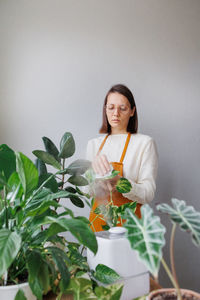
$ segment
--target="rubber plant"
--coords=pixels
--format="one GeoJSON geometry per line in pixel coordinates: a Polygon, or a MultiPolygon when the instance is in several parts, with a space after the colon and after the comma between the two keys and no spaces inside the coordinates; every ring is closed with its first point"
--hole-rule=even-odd
{"type": "Polygon", "coordinates": [[[165,240],[164,235],[167,229],[162,225],[158,216],[154,215],[153,211],[148,204],[143,205],[141,209],[142,218],[140,220],[129,208],[125,212],[124,218],[126,218],[126,222],[124,226],[127,230],[127,237],[130,242],[132,248],[137,251],[140,259],[146,266],[153,276],[158,282],[158,274],[161,262],[173,285],[176,290],[177,298],[181,299],[182,297],[175,270],[174,255],[174,248],[173,250],[175,231],[178,224],[182,230],[190,233],[194,244],[199,247],[200,245],[200,213],[195,210],[194,207],[186,205],[185,201],[171,198],[172,206],[165,203],[157,205],[157,209],[162,212],[168,214],[173,225],[172,227],[170,243],[170,250],[171,270],[167,265],[162,254],[162,249],[165,244],[165,240]]]}
{"type": "MultiPolygon", "coordinates": [[[[61,204],[59,199],[63,198],[70,199],[75,205],[83,206],[87,198],[77,187],[88,182],[81,175],[88,167],[88,162],[80,160],[75,161],[65,168],[65,160],[73,155],[75,148],[74,139],[70,133],[65,133],[61,140],[59,151],[51,140],[45,137],[43,139],[45,145],[46,151],[37,150],[33,152],[40,158],[36,161],[37,168],[29,158],[20,152],[15,152],[5,144],[0,145],[0,285],[16,284],[27,281],[34,295],[40,300],[49,289],[52,289],[54,293],[58,295],[58,300],[69,289],[73,282],[81,273],[90,272],[87,265],[86,258],[81,255],[80,248],[87,247],[95,253],[97,252],[97,246],[96,237],[88,225],[88,220],[81,216],[75,217],[72,211],[67,207],[67,203],[61,204]],[[59,233],[69,231],[76,239],[78,243],[72,243],[65,240],[59,233]],[[47,172],[46,163],[56,168],[54,173],[47,172]],[[66,174],[69,178],[66,180],[66,174]]],[[[119,293],[119,287],[113,288],[106,289],[106,293],[112,295],[119,293]]],[[[22,290],[19,290],[15,299],[26,299],[22,290]]],[[[96,285],[95,297],[94,299],[102,299],[96,296],[100,292],[96,285]]],[[[91,286],[90,276],[88,280],[91,286]]],[[[103,296],[105,291],[101,291],[103,296]]]]}

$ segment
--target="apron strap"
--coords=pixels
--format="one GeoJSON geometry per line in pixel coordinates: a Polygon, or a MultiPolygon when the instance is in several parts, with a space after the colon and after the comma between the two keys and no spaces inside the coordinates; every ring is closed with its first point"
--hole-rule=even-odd
{"type": "Polygon", "coordinates": [[[131,135],[130,132],[129,132],[127,136],[126,141],[124,148],[124,149],[121,156],[120,163],[123,163],[124,158],[127,150],[131,135]]]}
{"type": "Polygon", "coordinates": [[[106,135],[100,146],[98,151],[97,154],[98,155],[101,151],[109,135],[110,134],[106,135]]]}

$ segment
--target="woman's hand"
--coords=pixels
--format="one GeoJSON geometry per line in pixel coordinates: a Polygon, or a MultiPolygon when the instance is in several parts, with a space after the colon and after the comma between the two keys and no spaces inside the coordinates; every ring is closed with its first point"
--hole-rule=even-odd
{"type": "Polygon", "coordinates": [[[97,155],[93,161],[92,163],[92,167],[96,174],[101,175],[99,176],[103,176],[112,170],[111,169],[110,163],[109,163],[107,158],[106,155],[97,155]]]}

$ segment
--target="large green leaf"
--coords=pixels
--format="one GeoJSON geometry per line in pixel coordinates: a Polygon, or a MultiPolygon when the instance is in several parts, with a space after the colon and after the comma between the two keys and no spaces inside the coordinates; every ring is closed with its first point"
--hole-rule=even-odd
{"type": "Polygon", "coordinates": [[[75,150],[75,142],[73,137],[71,133],[70,132],[66,132],[63,136],[60,143],[60,150],[59,157],[64,159],[70,157],[74,154],[75,150]]]}
{"type": "Polygon", "coordinates": [[[115,282],[120,279],[120,275],[115,271],[107,266],[103,264],[98,264],[95,270],[95,272],[93,272],[93,277],[94,275],[95,279],[105,284],[111,284],[115,282]]]}
{"type": "Polygon", "coordinates": [[[66,168],[68,174],[75,175],[77,175],[84,174],[88,168],[89,169],[91,166],[91,162],[87,160],[79,159],[75,161],[70,164],[67,169],[66,168]]]}
{"type": "Polygon", "coordinates": [[[156,277],[157,277],[160,265],[160,261],[162,257],[162,248],[165,244],[164,234],[166,230],[164,226],[160,222],[160,218],[153,215],[153,211],[148,204],[144,204],[141,209],[142,218],[140,219],[134,214],[132,210],[128,209],[126,211],[126,218],[127,220],[124,226],[128,231],[127,236],[132,248],[137,251],[141,260],[146,266],[151,273],[156,277]]]}
{"type": "Polygon", "coordinates": [[[70,177],[69,176],[68,182],[74,185],[79,186],[84,186],[88,185],[88,183],[87,179],[80,175],[74,175],[70,177]]]}
{"type": "Polygon", "coordinates": [[[68,293],[73,294],[73,299],[76,300],[92,300],[90,299],[97,300],[102,298],[97,298],[93,291],[92,282],[91,280],[84,278],[79,278],[73,277],[75,278],[71,278],[70,283],[66,291],[68,293]]]}
{"type": "Polygon", "coordinates": [[[6,229],[1,229],[0,232],[0,277],[5,273],[17,255],[21,246],[21,237],[15,232],[11,232],[10,230],[6,229]]]}
{"type": "Polygon", "coordinates": [[[69,197],[72,203],[76,206],[82,208],[84,207],[84,202],[80,199],[81,198],[76,195],[72,194],[69,196],[69,197]]]}
{"type": "Polygon", "coordinates": [[[92,252],[96,254],[97,250],[97,243],[95,235],[92,231],[90,227],[86,223],[79,219],[71,219],[63,218],[57,219],[49,217],[47,217],[46,220],[47,223],[53,223],[58,224],[62,229],[63,227],[63,231],[68,230],[74,235],[80,243],[89,248],[92,252]]]}
{"type": "Polygon", "coordinates": [[[44,185],[44,187],[48,188],[53,192],[57,192],[58,190],[58,184],[55,178],[56,177],[52,177],[52,173],[45,173],[47,174],[42,174],[39,176],[39,180],[38,187],[45,181],[50,177],[52,178],[44,185]]]}
{"type": "Polygon", "coordinates": [[[3,173],[6,179],[8,179],[13,172],[16,171],[16,160],[14,151],[6,145],[5,144],[1,144],[3,145],[0,145],[0,173],[4,172],[3,173]]]}
{"type": "Polygon", "coordinates": [[[37,186],[38,184],[38,171],[36,167],[30,159],[23,154],[19,152],[16,152],[16,159],[17,171],[24,190],[24,194],[25,194],[27,198],[37,186]]]}
{"type": "Polygon", "coordinates": [[[59,153],[58,149],[57,148],[53,142],[48,138],[46,137],[41,138],[43,139],[44,144],[46,152],[47,152],[53,156],[54,156],[55,159],[59,162],[60,162],[60,158],[58,157],[59,153]]]}
{"type": "Polygon", "coordinates": [[[61,164],[55,159],[53,155],[49,154],[49,153],[42,150],[34,150],[32,153],[37,157],[43,161],[43,162],[52,166],[59,170],[61,169],[61,164]]]}
{"type": "Polygon", "coordinates": [[[181,229],[190,233],[191,233],[192,239],[195,245],[200,246],[200,213],[196,211],[195,211],[194,207],[186,205],[185,201],[172,198],[171,200],[173,207],[167,204],[163,204],[157,205],[157,209],[162,212],[168,214],[173,222],[179,224],[181,229]]]}

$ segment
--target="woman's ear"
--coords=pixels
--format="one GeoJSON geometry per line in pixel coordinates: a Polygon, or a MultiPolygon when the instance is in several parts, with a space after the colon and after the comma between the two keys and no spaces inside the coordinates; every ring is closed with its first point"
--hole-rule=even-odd
{"type": "Polygon", "coordinates": [[[131,117],[134,116],[135,110],[136,107],[134,106],[132,110],[131,117]]]}

